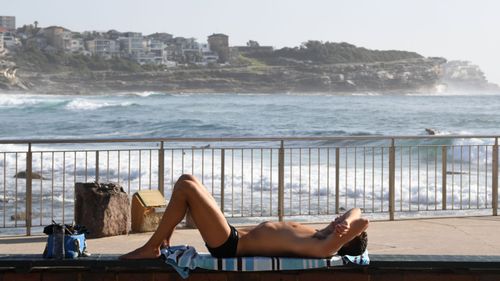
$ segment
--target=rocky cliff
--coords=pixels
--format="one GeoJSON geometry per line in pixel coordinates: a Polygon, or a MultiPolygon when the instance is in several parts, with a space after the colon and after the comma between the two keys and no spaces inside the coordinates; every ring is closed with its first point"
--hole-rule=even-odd
{"type": "Polygon", "coordinates": [[[7,60],[0,60],[0,89],[13,90],[27,90],[33,85],[27,81],[19,77],[18,77],[17,73],[18,69],[15,63],[7,60]]]}
{"type": "Polygon", "coordinates": [[[63,72],[50,74],[43,74],[36,72],[28,72],[22,73],[23,79],[30,82],[34,91],[48,93],[60,92],[69,93],[89,93],[103,91],[152,91],[181,92],[185,91],[202,92],[336,92],[409,90],[430,89],[439,83],[441,76],[441,66],[446,61],[441,58],[417,58],[389,62],[318,65],[304,63],[285,66],[261,66],[202,68],[178,68],[174,70],[135,73],[112,71],[70,72],[63,72]]]}
{"type": "Polygon", "coordinates": [[[265,50],[248,48],[232,53],[228,65],[213,65],[199,66],[193,63],[169,69],[161,65],[142,65],[125,57],[108,58],[61,52],[50,53],[28,44],[4,56],[0,61],[0,89],[18,89],[44,93],[91,93],[107,91],[153,91],[176,92],[340,92],[367,91],[433,91],[437,89],[453,89],[457,88],[487,90],[498,89],[498,86],[488,83],[480,68],[467,62],[448,62],[443,58],[426,58],[417,53],[397,50],[372,50],[346,43],[324,42],[311,40],[291,49],[287,47],[277,50],[265,50]]]}
{"type": "Polygon", "coordinates": [[[142,71],[138,72],[116,71],[61,71],[49,74],[38,71],[24,71],[10,61],[4,60],[0,61],[0,89],[13,90],[29,90],[41,93],[85,94],[98,92],[121,91],[205,92],[344,92],[367,91],[433,91],[437,88],[453,90],[460,89],[499,90],[498,86],[488,83],[483,73],[478,67],[467,62],[457,61],[446,62],[444,58],[412,58],[394,61],[363,63],[350,63],[318,64],[310,61],[288,60],[286,65],[261,65],[177,68],[163,71],[142,71]]]}
{"type": "Polygon", "coordinates": [[[484,73],[478,66],[471,63],[467,61],[450,61],[442,65],[442,73],[440,82],[445,89],[454,91],[459,90],[488,90],[499,91],[500,87],[497,85],[488,82],[484,73]]]}

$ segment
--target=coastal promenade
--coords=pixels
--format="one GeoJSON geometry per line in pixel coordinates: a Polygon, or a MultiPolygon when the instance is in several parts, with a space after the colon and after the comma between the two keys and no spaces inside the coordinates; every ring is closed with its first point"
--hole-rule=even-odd
{"type": "MultiPolygon", "coordinates": [[[[482,217],[467,217],[388,221],[372,221],[368,230],[369,238],[369,254],[399,255],[500,255],[500,236],[497,232],[500,228],[500,217],[494,216],[486,216],[482,217]]],[[[100,254],[123,254],[140,246],[149,239],[150,233],[133,234],[88,240],[88,248],[91,253],[100,254]]],[[[0,254],[42,254],[47,236],[18,237],[0,237],[0,254]]],[[[178,228],[172,236],[172,244],[190,244],[200,251],[207,251],[201,237],[196,229],[190,229],[178,228]]],[[[325,224],[313,224],[314,227],[321,228],[325,224]]]]}
{"type": "MultiPolygon", "coordinates": [[[[90,258],[74,260],[45,260],[41,258],[46,239],[39,231],[48,219],[69,222],[74,219],[73,186],[79,182],[88,182],[96,179],[119,182],[127,194],[146,189],[157,189],[167,197],[178,176],[185,173],[192,173],[205,184],[232,223],[257,223],[266,219],[326,222],[312,226],[319,229],[329,220],[347,208],[361,207],[365,215],[372,221],[368,231],[371,262],[367,267],[345,266],[307,271],[279,272],[230,272],[195,270],[191,280],[459,280],[500,280],[500,221],[498,214],[498,136],[377,136],[321,138],[213,139],[148,139],[82,140],[3,141],[8,144],[25,145],[26,150],[3,152],[4,167],[2,177],[4,184],[3,226],[7,230],[0,237],[0,280],[180,280],[178,274],[161,260],[121,261],[117,257],[144,244],[152,233],[133,234],[88,240],[88,251],[93,254],[90,258]],[[487,139],[479,144],[461,142],[473,139],[487,139]],[[80,150],[76,145],[94,143],[85,150],[80,150]],[[26,200],[17,192],[26,186],[26,200]],[[26,236],[6,236],[9,230],[26,236]],[[26,180],[22,176],[23,166],[26,162],[26,180]],[[52,204],[59,198],[63,199],[60,205],[52,204]],[[50,149],[42,151],[43,145],[50,145],[50,149]],[[325,142],[333,142],[331,146],[323,146],[325,142]],[[21,217],[23,209],[29,216],[21,217]]],[[[171,245],[189,244],[201,252],[207,251],[197,229],[178,228],[172,236],[171,245]]]]}
{"type": "MultiPolygon", "coordinates": [[[[369,281],[382,280],[404,281],[419,280],[433,281],[452,280],[474,281],[483,280],[500,280],[500,236],[495,234],[500,228],[500,218],[495,216],[468,217],[372,222],[369,229],[369,247],[371,262],[369,266],[343,266],[324,269],[262,272],[232,272],[195,269],[187,280],[236,280],[245,281],[292,280],[296,281],[335,280],[369,281]]],[[[55,260],[42,260],[41,256],[46,238],[42,236],[20,237],[0,237],[0,268],[0,280],[29,280],[33,281],[56,280],[182,280],[177,272],[160,260],[128,261],[117,261],[118,255],[132,250],[141,245],[150,237],[151,233],[143,233],[88,240],[88,246],[93,255],[89,258],[59,261],[55,260]]],[[[206,251],[198,231],[194,229],[177,229],[172,236],[172,244],[189,244],[196,247],[199,251],[206,251]]],[[[318,224],[313,226],[320,228],[325,225],[318,224]]]]}

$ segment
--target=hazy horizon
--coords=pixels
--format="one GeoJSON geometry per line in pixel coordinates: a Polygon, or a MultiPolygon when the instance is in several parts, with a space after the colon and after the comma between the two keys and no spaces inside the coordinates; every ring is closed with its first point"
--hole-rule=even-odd
{"type": "Polygon", "coordinates": [[[90,30],[106,31],[112,29],[123,31],[134,31],[146,34],[157,32],[167,32],[175,36],[194,37],[200,42],[205,42],[208,35],[215,33],[223,33],[229,35],[230,45],[243,45],[249,40],[256,40],[262,45],[269,45],[277,48],[298,46],[308,40],[315,40],[335,42],[345,42],[372,49],[392,49],[413,51],[427,57],[432,56],[444,57],[450,60],[467,60],[480,66],[490,82],[500,84],[500,70],[497,65],[500,60],[500,37],[497,36],[500,19],[496,14],[500,9],[500,2],[489,0],[470,1],[462,0],[448,0],[434,1],[430,0],[410,1],[388,0],[371,1],[367,0],[339,1],[319,0],[306,2],[295,0],[287,0],[240,2],[227,0],[203,1],[174,1],[148,0],[140,2],[128,0],[120,1],[101,1],[91,0],[72,4],[61,0],[38,1],[18,0],[4,3],[0,15],[16,16],[17,27],[37,21],[41,27],[57,25],[79,32],[90,30]]]}

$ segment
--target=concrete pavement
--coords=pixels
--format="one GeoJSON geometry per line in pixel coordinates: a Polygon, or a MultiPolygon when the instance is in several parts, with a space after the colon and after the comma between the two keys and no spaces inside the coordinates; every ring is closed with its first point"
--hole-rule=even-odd
{"type": "MultiPolygon", "coordinates": [[[[472,217],[387,221],[379,221],[371,222],[368,231],[369,244],[368,248],[371,254],[418,254],[441,255],[500,255],[500,217],[487,216],[485,217],[472,217]]],[[[88,248],[91,253],[114,254],[122,254],[141,246],[149,237],[151,233],[132,234],[88,240],[88,248]]],[[[42,254],[47,236],[43,236],[19,237],[0,237],[0,254],[42,254]]],[[[176,229],[172,237],[172,244],[188,244],[194,246],[200,251],[207,251],[197,229],[176,229]]],[[[324,227],[324,224],[311,224],[312,227],[319,228],[324,227]]]]}

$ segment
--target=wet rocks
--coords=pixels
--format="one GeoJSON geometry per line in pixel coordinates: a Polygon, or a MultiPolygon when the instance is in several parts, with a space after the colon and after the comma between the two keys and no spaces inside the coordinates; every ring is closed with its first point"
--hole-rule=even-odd
{"type": "MultiPolygon", "coordinates": [[[[47,178],[43,177],[41,174],[34,172],[33,171],[31,175],[32,179],[36,179],[47,180],[47,178]]],[[[27,172],[25,171],[20,171],[22,172],[18,172],[14,177],[15,178],[19,178],[26,179],[27,177],[27,172]]]]}
{"type": "MultiPolygon", "coordinates": [[[[26,212],[18,212],[10,216],[11,221],[25,221],[27,217],[27,216],[26,212]]],[[[32,214],[32,219],[37,218],[39,218],[39,214],[35,213],[32,214]]]]}

